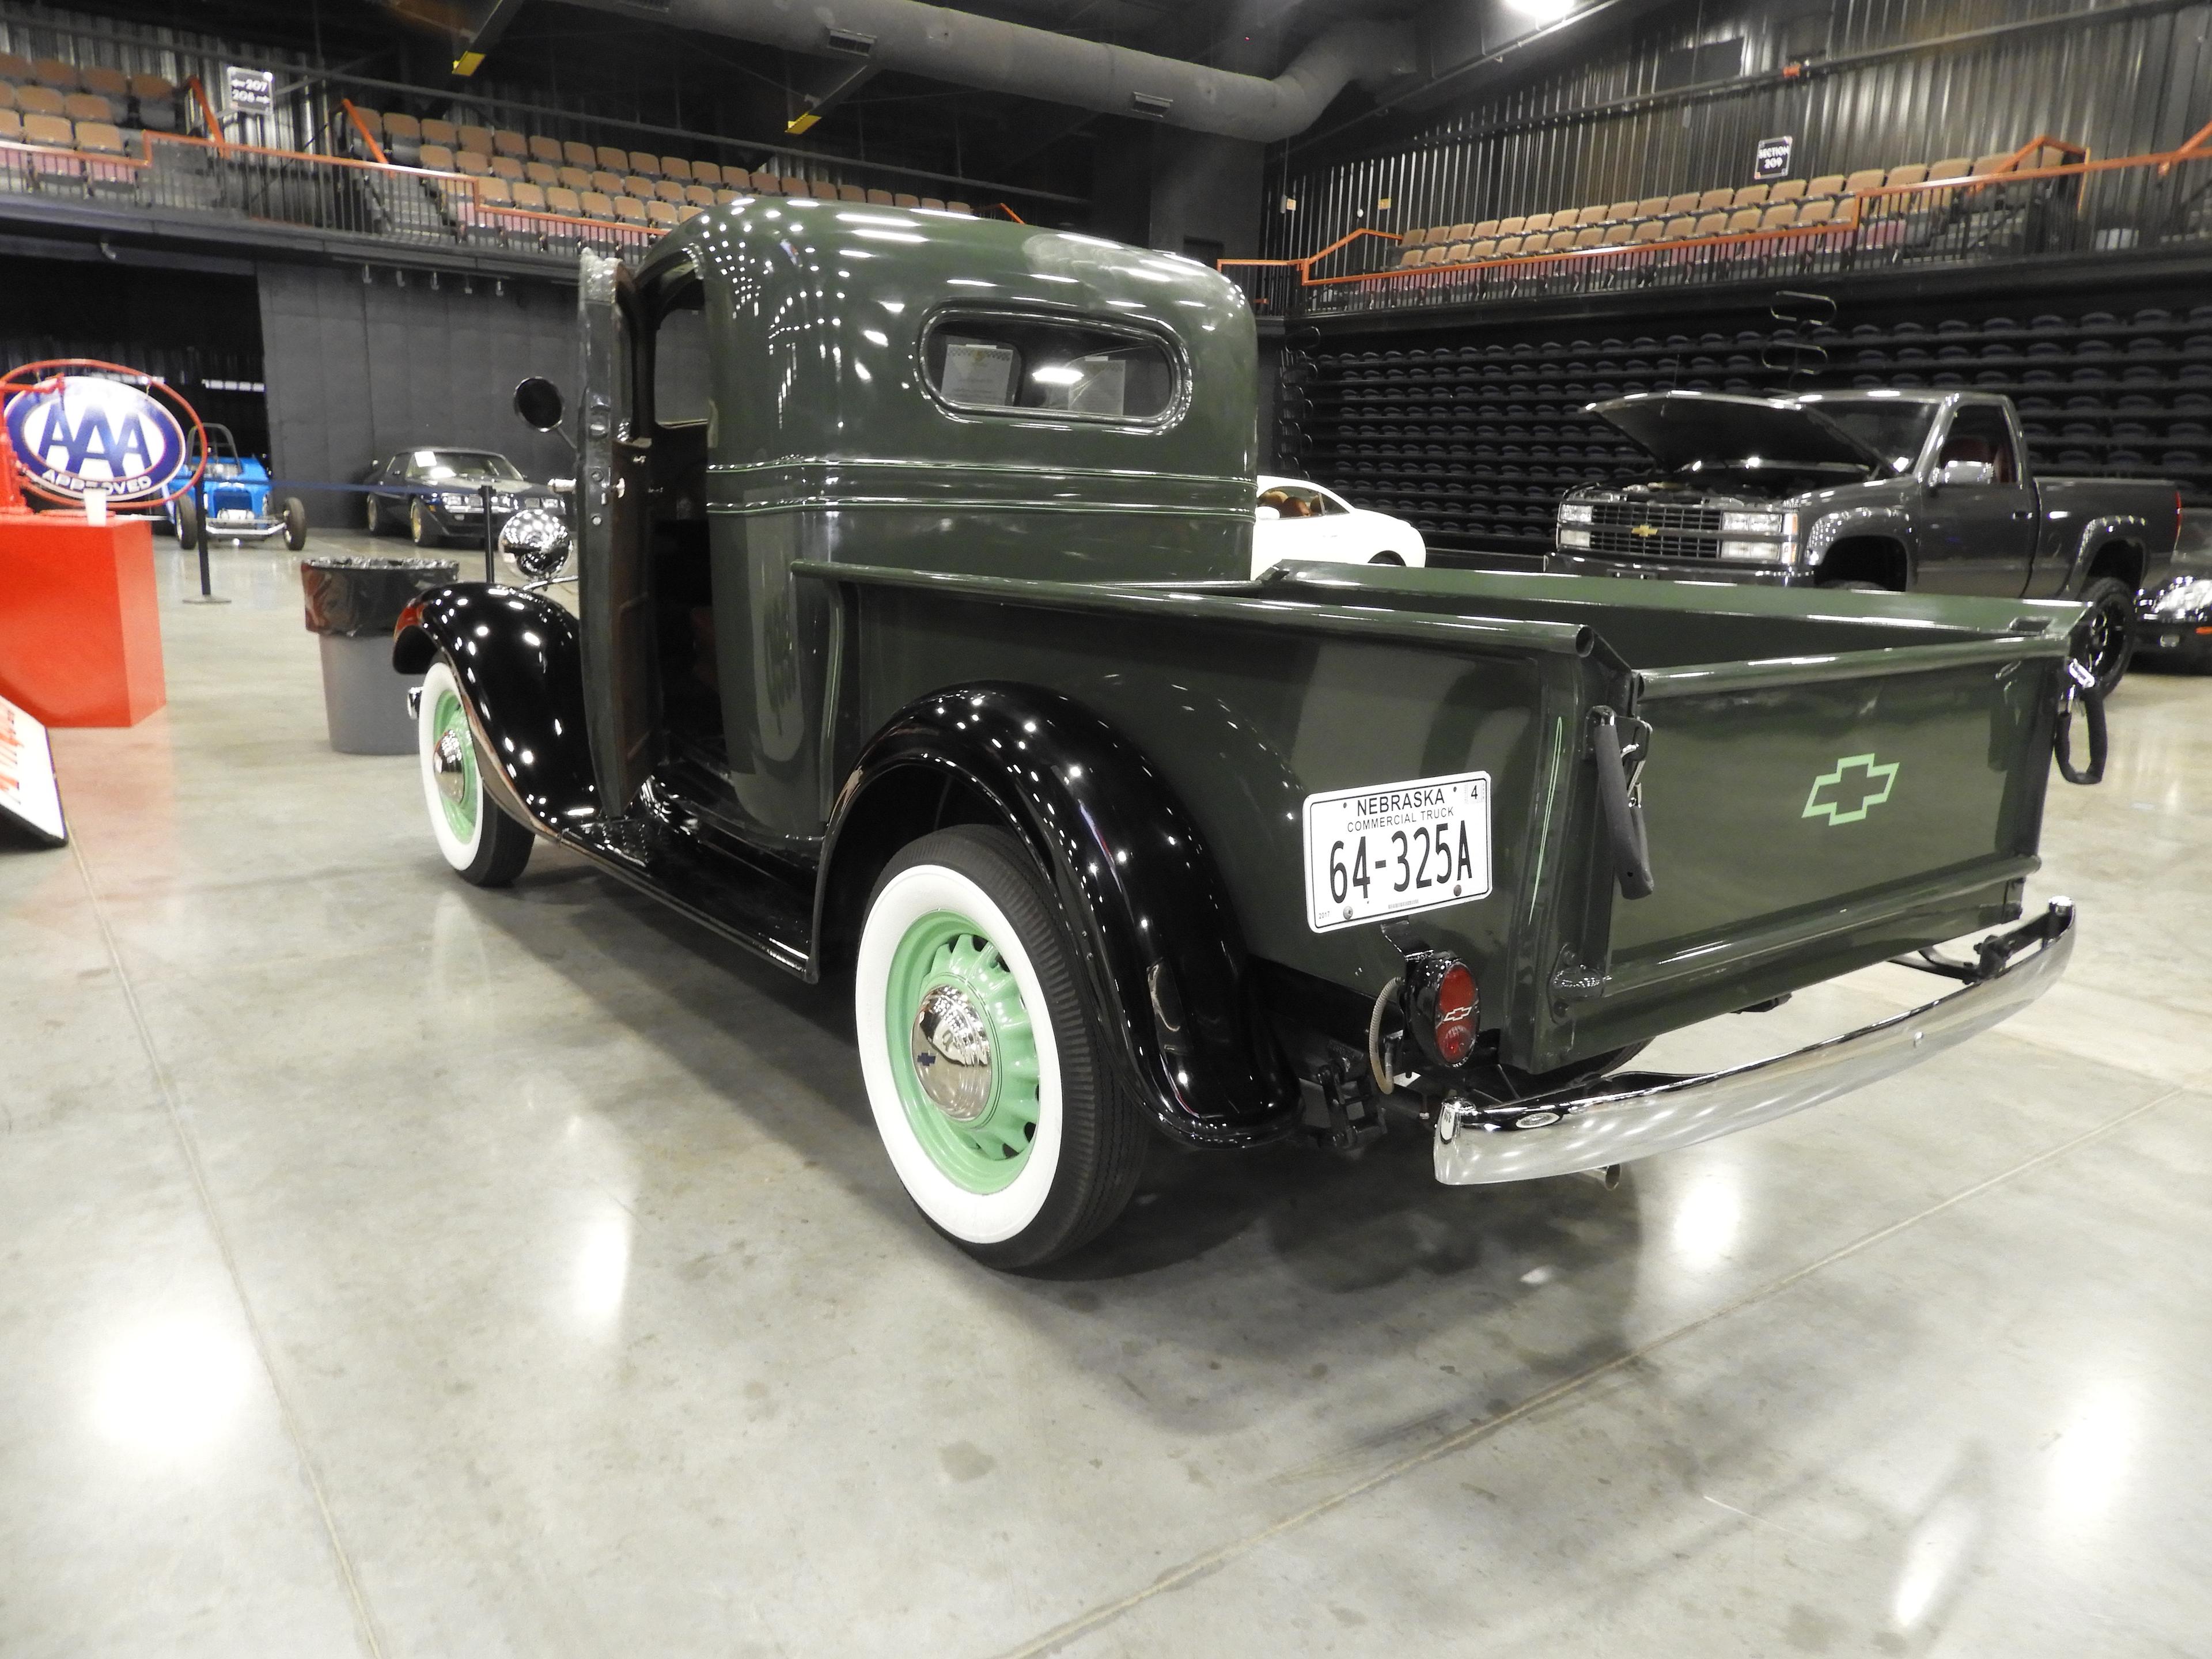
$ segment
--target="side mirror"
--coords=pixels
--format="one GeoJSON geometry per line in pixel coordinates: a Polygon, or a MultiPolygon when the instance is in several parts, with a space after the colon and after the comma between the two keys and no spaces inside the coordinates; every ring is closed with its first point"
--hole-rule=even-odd
{"type": "Polygon", "coordinates": [[[500,551],[511,559],[527,580],[542,583],[555,579],[568,562],[570,548],[569,531],[562,514],[541,507],[521,508],[510,515],[500,530],[497,544],[500,551]]]}
{"type": "Polygon", "coordinates": [[[525,423],[535,429],[545,433],[559,428],[563,414],[563,398],[558,387],[547,379],[534,376],[523,380],[515,388],[513,398],[514,408],[525,423]]]}
{"type": "Polygon", "coordinates": [[[1278,509],[1271,506],[1260,506],[1255,508],[1255,520],[1261,522],[1274,521],[1279,520],[1281,515],[1278,509]]]}
{"type": "Polygon", "coordinates": [[[1944,464],[1939,468],[1935,481],[1938,487],[1977,486],[1991,484],[1995,480],[1996,470],[1992,464],[1986,462],[1957,460],[1944,464]]]}

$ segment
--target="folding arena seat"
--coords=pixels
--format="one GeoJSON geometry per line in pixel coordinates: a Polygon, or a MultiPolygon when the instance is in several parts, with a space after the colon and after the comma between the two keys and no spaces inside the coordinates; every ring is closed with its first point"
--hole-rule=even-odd
{"type": "Polygon", "coordinates": [[[617,219],[624,223],[635,226],[642,226],[647,222],[646,204],[637,198],[625,195],[613,198],[613,209],[617,219]]]}
{"type": "MultiPolygon", "coordinates": [[[[488,211],[504,211],[516,206],[510,185],[505,179],[483,175],[471,175],[478,178],[474,198],[478,207],[488,211]]],[[[465,156],[477,152],[463,152],[465,156]]]]}
{"type": "Polygon", "coordinates": [[[147,73],[130,76],[130,90],[136,124],[152,131],[174,132],[179,127],[176,86],[160,75],[147,73]]]}
{"type": "Polygon", "coordinates": [[[612,198],[624,193],[624,188],[621,176],[605,170],[595,170],[588,175],[589,190],[612,198]]]}
{"type": "Polygon", "coordinates": [[[744,198],[745,193],[734,189],[726,187],[719,191],[713,192],[715,204],[719,205],[728,205],[744,198]]]}
{"type": "Polygon", "coordinates": [[[710,191],[720,186],[725,182],[723,169],[718,163],[698,160],[690,163],[690,183],[707,186],[710,191]]]}
{"type": "Polygon", "coordinates": [[[1721,211],[1711,211],[1705,214],[1696,219],[1692,236],[1700,239],[1721,236],[1727,233],[1730,215],[1721,211]]]}
{"type": "Polygon", "coordinates": [[[659,229],[672,228],[679,222],[678,205],[661,198],[642,204],[647,223],[659,229]]]}
{"type": "Polygon", "coordinates": [[[656,195],[657,181],[646,176],[634,173],[621,179],[619,192],[611,191],[607,193],[626,195],[640,200],[651,199],[656,195]]]}
{"type": "Polygon", "coordinates": [[[1763,210],[1758,228],[1763,233],[1792,228],[1799,222],[1800,209],[1798,203],[1789,201],[1772,204],[1763,210]]]}
{"type": "Polygon", "coordinates": [[[548,188],[544,192],[547,210],[551,213],[572,217],[583,216],[584,211],[580,192],[563,185],[548,188]]]}
{"type": "Polygon", "coordinates": [[[1585,226],[1576,234],[1574,245],[1577,249],[1595,248],[1608,245],[1609,239],[1607,230],[1599,225],[1585,226]]]}
{"type": "Polygon", "coordinates": [[[457,149],[459,142],[459,129],[455,124],[438,118],[423,118],[420,123],[421,143],[425,145],[436,145],[450,150],[457,149]]]}
{"type": "Polygon", "coordinates": [[[879,192],[850,184],[841,184],[835,186],[830,193],[824,196],[823,199],[836,199],[846,203],[888,206],[891,204],[890,191],[879,192]],[[879,202],[875,199],[879,193],[884,198],[879,202]]]}
{"type": "Polygon", "coordinates": [[[692,183],[694,177],[692,165],[686,158],[669,155],[659,158],[659,176],[665,180],[672,180],[682,185],[692,183]]]}
{"type": "Polygon", "coordinates": [[[17,85],[27,83],[34,79],[33,66],[30,60],[13,52],[0,52],[0,82],[17,85]]]}
{"type": "Polygon", "coordinates": [[[1498,231],[1501,239],[1521,236],[1528,227],[1525,215],[1504,217],[1498,222],[1498,231]]]}
{"type": "MultiPolygon", "coordinates": [[[[84,164],[74,155],[76,139],[71,122],[61,115],[32,112],[22,116],[22,142],[46,151],[73,153],[36,155],[31,159],[34,173],[41,183],[52,180],[82,181],[84,164]]],[[[33,88],[20,88],[18,93],[33,88]]]]}
{"type": "Polygon", "coordinates": [[[583,216],[588,218],[611,222],[616,219],[616,207],[614,198],[606,192],[595,190],[580,193],[580,206],[583,216]]]}
{"type": "Polygon", "coordinates": [[[426,142],[420,146],[418,155],[418,165],[424,169],[438,172],[449,173],[456,170],[454,152],[443,144],[426,142]]]}
{"type": "Polygon", "coordinates": [[[127,105],[131,92],[129,76],[121,70],[105,65],[94,65],[80,68],[80,79],[84,90],[107,99],[118,110],[127,105]]]}
{"type": "Polygon", "coordinates": [[[579,192],[597,188],[589,172],[583,168],[573,166],[563,166],[556,171],[556,182],[560,186],[579,192]]]}
{"type": "Polygon", "coordinates": [[[1763,228],[1764,210],[1757,206],[1746,206],[1729,213],[1725,223],[1725,234],[1733,235],[1755,233],[1763,228]]]}
{"type": "Polygon", "coordinates": [[[707,185],[696,183],[684,187],[684,200],[690,204],[702,209],[710,208],[716,204],[714,190],[707,185]]]}
{"type": "Polygon", "coordinates": [[[894,206],[902,209],[918,209],[921,204],[921,198],[917,195],[907,192],[894,192],[894,206]]]}
{"type": "Polygon", "coordinates": [[[1833,222],[1838,204],[1837,199],[1832,196],[1807,199],[1797,210],[1796,222],[1800,227],[1830,224],[1833,222]]]}
{"type": "Polygon", "coordinates": [[[1740,210],[1748,207],[1765,207],[1770,200],[1771,186],[1763,183],[1743,186],[1733,192],[1732,205],[1734,210],[1740,210]]]}
{"type": "Polygon", "coordinates": [[[98,94],[81,91],[65,94],[64,100],[65,115],[74,123],[108,124],[114,121],[118,112],[106,98],[98,94]]]}
{"type": "Polygon", "coordinates": [[[66,119],[66,94],[39,83],[17,86],[15,92],[15,106],[27,119],[33,116],[66,119]]]}
{"type": "Polygon", "coordinates": [[[461,125],[457,127],[454,148],[460,153],[476,153],[489,156],[494,153],[494,134],[490,128],[477,125],[461,125]]]}
{"type": "Polygon", "coordinates": [[[630,170],[629,155],[627,150],[615,146],[601,145],[593,151],[594,161],[592,164],[595,169],[611,173],[618,176],[630,170]]]}
{"type": "MultiPolygon", "coordinates": [[[[1460,222],[1449,227],[1447,234],[1441,239],[1449,242],[1469,240],[1476,233],[1475,227],[1472,222],[1460,222]]],[[[1438,239],[1432,237],[1432,240],[1438,239]]]]}
{"type": "Polygon", "coordinates": [[[566,165],[580,167],[588,172],[599,167],[596,152],[592,145],[580,141],[568,140],[562,143],[562,159],[566,165]]]}
{"type": "Polygon", "coordinates": [[[1976,171],[1976,164],[1971,157],[1951,157],[1940,160],[1927,167],[1924,176],[1926,182],[1935,183],[1962,179],[1976,171]]]}
{"type": "Polygon", "coordinates": [[[1796,202],[1803,200],[1808,193],[1807,181],[1800,179],[1786,179],[1775,184],[1771,187],[1768,200],[1770,205],[1788,202],[1796,202]]]}
{"type": "Polygon", "coordinates": [[[1629,240],[1634,245],[1655,244],[1666,240],[1665,221],[1654,217],[1642,219],[1634,226],[1629,240]]]}
{"type": "Polygon", "coordinates": [[[413,116],[402,112],[387,112],[384,116],[384,148],[389,160],[398,166],[417,166],[422,139],[422,124],[413,116]]]}
{"type": "Polygon", "coordinates": [[[1397,269],[1407,269],[1424,263],[1425,246],[1413,245],[1408,241],[1401,243],[1396,265],[1397,269]]]}
{"type": "Polygon", "coordinates": [[[1653,219],[1662,219],[1667,216],[1668,198],[1662,196],[1640,199],[1634,206],[1633,216],[1637,220],[1653,219]]]}
{"type": "Polygon", "coordinates": [[[515,208],[524,211],[542,212],[548,210],[548,191],[538,183],[526,181],[510,185],[511,198],[515,208]]]}
{"type": "Polygon", "coordinates": [[[949,199],[945,202],[945,208],[948,212],[970,216],[974,216],[974,210],[968,203],[949,199]]]}
{"type": "Polygon", "coordinates": [[[563,164],[565,158],[561,141],[544,135],[531,135],[527,139],[527,155],[530,161],[556,167],[563,164]]]}
{"type": "MultiPolygon", "coordinates": [[[[0,100],[0,142],[19,143],[22,142],[23,118],[14,107],[11,100],[0,100]]],[[[6,182],[6,175],[0,173],[0,182],[6,182]]],[[[0,83],[0,88],[4,88],[7,83],[0,83]]]]}
{"type": "Polygon", "coordinates": [[[1580,227],[1584,228],[1601,226],[1611,222],[1612,216],[1611,209],[1604,204],[1593,204],[1582,209],[1579,217],[1580,227]]]}
{"type": "Polygon", "coordinates": [[[1632,200],[1612,203],[1607,209],[1607,222],[1620,224],[1632,222],[1638,216],[1638,203],[1632,200]]]}
{"type": "Polygon", "coordinates": [[[1698,195],[1695,210],[1701,214],[1730,209],[1734,206],[1735,190],[1730,187],[1721,187],[1705,191],[1698,195]]]}
{"type": "MultiPolygon", "coordinates": [[[[642,199],[657,199],[669,204],[681,205],[684,201],[685,185],[664,178],[653,185],[649,191],[641,192],[632,189],[630,193],[637,195],[642,199]]],[[[640,181],[634,179],[626,182],[633,185],[640,181]]]]}
{"type": "Polygon", "coordinates": [[[475,178],[489,179],[493,176],[491,157],[483,153],[472,150],[464,150],[456,153],[453,159],[453,170],[475,178]]]}
{"type": "Polygon", "coordinates": [[[527,163],[510,155],[494,155],[489,161],[489,168],[493,175],[512,183],[520,182],[527,177],[527,163]]]}
{"type": "MultiPolygon", "coordinates": [[[[118,161],[132,155],[132,146],[121,129],[112,124],[82,121],[76,124],[75,138],[76,150],[88,156],[118,161]]],[[[88,167],[89,186],[97,194],[136,194],[139,182],[137,169],[116,165],[102,167],[96,163],[88,167]]]]}
{"type": "Polygon", "coordinates": [[[2016,158],[2010,153],[1992,153],[1974,158],[1971,165],[1972,175],[1978,177],[1999,176],[2014,171],[2017,165],[2016,158]]]}
{"type": "Polygon", "coordinates": [[[787,196],[804,198],[812,193],[808,180],[792,175],[781,175],[781,193],[787,196]]]}
{"type": "Polygon", "coordinates": [[[678,222],[683,222],[698,216],[703,210],[695,205],[688,204],[675,210],[678,222]]]}
{"type": "Polygon", "coordinates": [[[651,179],[657,179],[660,170],[660,158],[653,153],[637,150],[628,152],[627,168],[629,173],[645,176],[651,179]]]}
{"type": "Polygon", "coordinates": [[[1524,216],[1522,228],[1525,234],[1548,233],[1552,227],[1552,216],[1547,212],[1524,216]]]}
{"type": "Polygon", "coordinates": [[[925,210],[943,210],[945,204],[940,198],[924,197],[921,200],[921,207],[925,210]]]}
{"type": "Polygon", "coordinates": [[[495,155],[509,157],[520,162],[531,159],[530,142],[527,137],[518,131],[495,128],[492,132],[491,151],[495,155]]]}
{"type": "Polygon", "coordinates": [[[1702,192],[1691,191],[1680,193],[1668,198],[1665,210],[1669,216],[1695,216],[1702,192]]]}
{"type": "Polygon", "coordinates": [[[82,82],[76,66],[69,60],[50,57],[38,59],[32,64],[31,80],[64,94],[79,89],[82,82]]]}

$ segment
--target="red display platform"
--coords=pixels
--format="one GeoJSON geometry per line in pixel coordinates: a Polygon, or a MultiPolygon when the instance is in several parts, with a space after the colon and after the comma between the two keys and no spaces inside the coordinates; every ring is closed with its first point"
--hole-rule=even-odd
{"type": "Polygon", "coordinates": [[[48,726],[125,726],[137,724],[166,705],[166,692],[149,520],[117,518],[94,526],[76,512],[63,509],[47,513],[0,511],[0,693],[48,726]]]}

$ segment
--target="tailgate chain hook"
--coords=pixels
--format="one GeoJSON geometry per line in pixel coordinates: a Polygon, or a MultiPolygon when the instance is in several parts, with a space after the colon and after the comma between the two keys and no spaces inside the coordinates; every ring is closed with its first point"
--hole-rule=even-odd
{"type": "Polygon", "coordinates": [[[2099,784],[2104,776],[2108,752],[2108,737],[2103,693],[2098,690],[2093,672],[2079,658],[2069,658],[2062,690],[2053,739],[2055,758],[2061,775],[2070,784],[2087,786],[2099,784]],[[2078,769],[2073,764],[2070,741],[2074,705],[2078,697],[2087,714],[2090,762],[2086,769],[2078,769]]]}
{"type": "Polygon", "coordinates": [[[1600,798],[1613,850],[1614,867],[1623,898],[1632,900],[1648,896],[1656,890],[1644,817],[1641,781],[1650,750],[1652,728],[1646,721],[1620,714],[1607,705],[1593,709],[1593,750],[1598,774],[1600,798]]]}

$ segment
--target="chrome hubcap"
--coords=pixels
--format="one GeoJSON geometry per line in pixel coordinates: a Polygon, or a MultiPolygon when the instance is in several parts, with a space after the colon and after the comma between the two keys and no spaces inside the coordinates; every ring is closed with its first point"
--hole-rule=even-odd
{"type": "Polygon", "coordinates": [[[449,730],[439,735],[432,751],[431,764],[437,787],[446,799],[458,806],[465,802],[467,785],[463,741],[459,732],[449,730]]]}
{"type": "Polygon", "coordinates": [[[993,1087],[993,1048],[989,1027],[967,993],[957,985],[941,984],[932,988],[922,998],[913,1024],[910,1048],[921,1090],[934,1106],[956,1122],[972,1123],[981,1118],[990,1108],[993,1087]]]}

